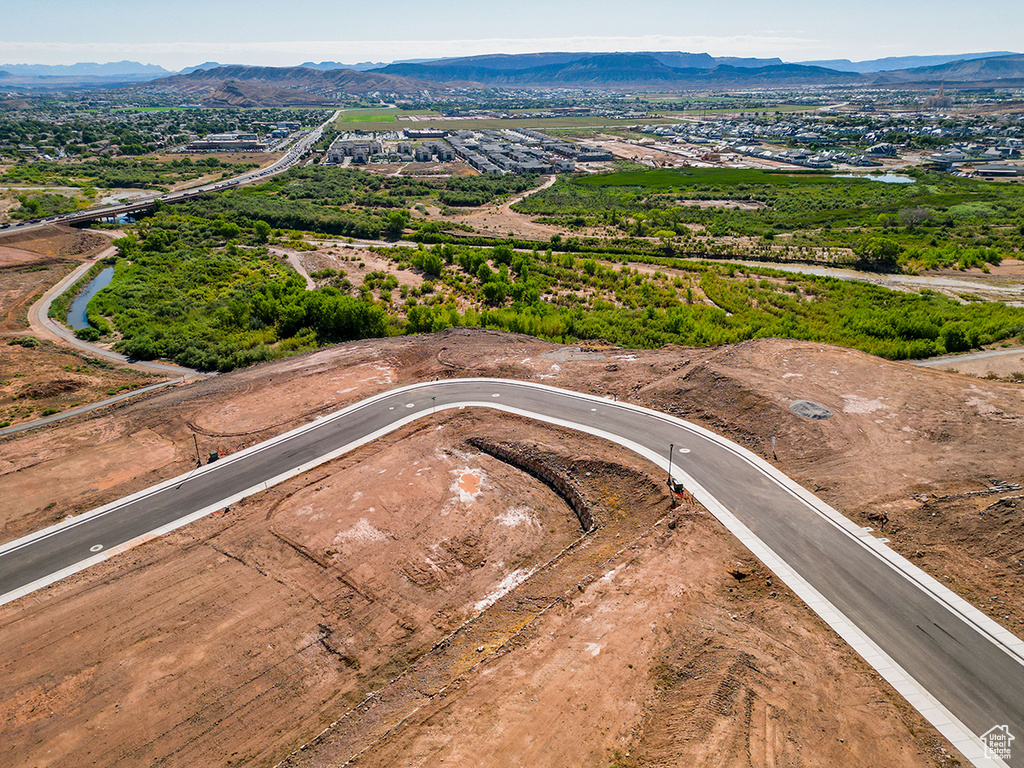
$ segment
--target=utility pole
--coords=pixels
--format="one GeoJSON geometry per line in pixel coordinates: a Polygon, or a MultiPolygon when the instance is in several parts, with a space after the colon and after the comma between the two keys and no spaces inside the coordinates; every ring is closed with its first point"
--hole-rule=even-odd
{"type": "Polygon", "coordinates": [[[669,461],[668,472],[668,479],[667,481],[670,488],[673,486],[672,473],[672,457],[674,448],[674,444],[670,443],[669,461]]]}
{"type": "Polygon", "coordinates": [[[197,467],[202,466],[198,445],[197,438],[194,432],[193,434],[194,442],[196,453],[196,457],[197,467]]]}

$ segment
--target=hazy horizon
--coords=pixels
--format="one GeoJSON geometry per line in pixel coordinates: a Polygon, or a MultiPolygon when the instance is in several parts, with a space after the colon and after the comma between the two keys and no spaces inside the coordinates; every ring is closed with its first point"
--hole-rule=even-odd
{"type": "MultiPolygon", "coordinates": [[[[592,49],[571,50],[564,48],[548,48],[528,51],[489,50],[480,52],[432,57],[411,57],[399,59],[376,58],[356,59],[317,58],[313,57],[286,63],[262,63],[240,60],[230,60],[216,56],[177,66],[160,64],[155,61],[128,58],[100,60],[100,59],[51,62],[47,61],[0,61],[0,67],[29,66],[73,66],[132,64],[147,66],[161,66],[170,72],[176,72],[186,68],[199,66],[208,63],[216,63],[223,66],[240,65],[245,66],[295,67],[307,63],[331,62],[351,66],[359,66],[370,62],[383,65],[408,60],[423,60],[487,54],[572,53],[582,52],[605,53],[646,53],[669,52],[669,49],[646,49],[603,51],[592,49]]],[[[918,54],[898,54],[870,59],[851,59],[837,56],[800,59],[782,59],[786,63],[795,63],[830,60],[848,60],[854,63],[892,57],[902,58],[920,56],[955,56],[976,57],[982,51],[943,51],[934,53],[918,54]]],[[[717,58],[728,57],[759,58],[768,59],[777,57],[740,54],[717,54],[713,52],[695,49],[689,50],[675,49],[680,52],[696,54],[706,53],[717,58]]]]}
{"type": "Polygon", "coordinates": [[[1020,49],[1019,29],[1024,25],[1024,5],[1011,7],[1001,0],[976,0],[969,14],[949,0],[906,0],[898,5],[878,0],[863,0],[855,12],[825,9],[811,0],[794,0],[769,9],[754,0],[725,0],[717,4],[649,0],[642,8],[606,0],[571,0],[555,5],[539,0],[519,0],[515,4],[453,0],[428,7],[405,0],[395,0],[386,6],[343,6],[323,0],[299,0],[286,6],[266,0],[222,0],[216,3],[182,0],[172,5],[145,0],[127,6],[107,0],[41,0],[7,9],[0,44],[0,61],[12,64],[63,64],[135,61],[176,70],[208,61],[290,67],[306,61],[336,61],[348,63],[475,55],[484,53],[682,51],[723,56],[780,58],[788,62],[829,59],[867,60],[892,56],[941,55],[1020,49]]]}

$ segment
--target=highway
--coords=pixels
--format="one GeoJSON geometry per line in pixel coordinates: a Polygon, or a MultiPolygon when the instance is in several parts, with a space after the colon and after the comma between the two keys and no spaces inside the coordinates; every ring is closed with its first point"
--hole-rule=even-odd
{"type": "Polygon", "coordinates": [[[687,422],[637,406],[536,384],[494,379],[457,379],[416,385],[381,394],[199,470],[0,547],[0,605],[138,543],[180,526],[372,440],[411,421],[448,408],[493,407],[610,439],[668,468],[669,444],[673,444],[672,474],[867,660],[976,766],[1024,765],[1024,747],[1010,763],[987,758],[978,736],[1001,724],[1024,740],[1024,644],[768,464],[733,443],[687,422]]]}
{"type": "Polygon", "coordinates": [[[263,180],[286,170],[301,161],[306,152],[321,138],[326,127],[340,116],[341,110],[337,110],[332,117],[298,140],[285,155],[270,165],[231,178],[157,196],[141,197],[122,204],[97,207],[73,213],[54,216],[0,230],[0,235],[25,232],[55,224],[71,225],[135,214],[152,208],[156,203],[174,203],[214,191],[263,180]]]}

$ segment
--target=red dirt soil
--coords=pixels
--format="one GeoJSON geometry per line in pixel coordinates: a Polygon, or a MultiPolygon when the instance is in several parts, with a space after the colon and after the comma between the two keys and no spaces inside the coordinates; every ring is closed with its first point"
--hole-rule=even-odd
{"type": "MultiPolygon", "coordinates": [[[[951,763],[950,747],[712,518],[691,505],[673,509],[657,469],[603,442],[494,414],[466,412],[432,417],[235,506],[0,609],[3,738],[15,764],[315,765],[338,764],[359,753],[358,765],[701,765],[935,765],[951,763]],[[528,475],[465,444],[472,435],[534,447],[579,483],[600,524],[572,547],[583,531],[562,499],[528,475]]],[[[1018,634],[1024,617],[1020,493],[991,480],[1021,481],[1020,459],[1002,447],[1020,442],[1024,400],[1020,387],[920,369],[818,344],[768,339],[708,350],[573,348],[496,332],[456,329],[438,335],[355,342],[165,391],[99,414],[0,442],[3,541],[188,470],[194,462],[193,429],[203,450],[233,452],[375,392],[437,376],[501,376],[541,381],[660,408],[705,425],[768,457],[775,436],[779,466],[857,522],[883,529],[891,544],[1018,634]],[[834,412],[828,421],[811,421],[788,409],[798,399],[813,400],[834,412]]]]}
{"type": "Polygon", "coordinates": [[[111,391],[121,391],[157,381],[153,376],[126,368],[112,365],[68,347],[40,339],[24,340],[31,335],[27,317],[30,306],[48,289],[85,260],[96,255],[109,246],[110,238],[94,232],[85,232],[66,227],[46,227],[35,232],[10,234],[0,237],[0,424],[16,424],[37,419],[46,411],[61,411],[108,397],[111,391]]]}

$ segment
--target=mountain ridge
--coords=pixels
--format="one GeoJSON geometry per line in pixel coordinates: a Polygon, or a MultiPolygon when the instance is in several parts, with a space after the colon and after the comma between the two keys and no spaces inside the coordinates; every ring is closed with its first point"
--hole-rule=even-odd
{"type": "Polygon", "coordinates": [[[446,88],[443,84],[376,73],[361,72],[347,69],[323,70],[295,67],[278,68],[272,67],[253,67],[242,65],[230,65],[211,69],[199,69],[187,74],[172,75],[135,86],[142,90],[172,90],[184,93],[197,93],[208,92],[227,82],[239,82],[275,88],[292,89],[314,93],[325,98],[379,91],[402,93],[410,93],[429,88],[446,88]]]}
{"type": "Polygon", "coordinates": [[[855,80],[858,75],[796,64],[768,64],[757,67],[723,64],[706,54],[676,54],[675,61],[703,64],[710,62],[710,66],[671,66],[665,63],[666,54],[640,53],[605,53],[586,56],[570,54],[525,55],[528,62],[549,61],[532,67],[510,67],[512,57],[468,57],[464,59],[443,60],[422,64],[393,64],[369,72],[415,78],[430,79],[448,83],[479,83],[484,85],[527,86],[589,85],[593,87],[655,84],[674,85],[703,85],[768,82],[791,85],[855,80]],[[505,68],[488,68],[479,64],[494,61],[505,68]]]}
{"type": "Polygon", "coordinates": [[[839,71],[857,72],[863,74],[873,74],[889,71],[941,65],[958,61],[999,57],[1013,54],[1008,51],[950,55],[934,55],[889,57],[859,61],[852,61],[848,59],[840,59],[805,61],[797,63],[813,66],[820,66],[839,71]]]}
{"type": "MultiPolygon", "coordinates": [[[[604,53],[585,56],[567,53],[512,55],[501,54],[417,62],[396,63],[366,71],[340,68],[221,66],[165,77],[134,86],[142,89],[178,91],[183,94],[209,95],[228,81],[294,91],[274,96],[292,103],[301,99],[295,91],[330,99],[377,92],[404,94],[460,88],[514,88],[645,89],[694,89],[825,86],[933,87],[941,83],[957,86],[1024,83],[1024,54],[958,60],[941,64],[867,74],[805,64],[773,63],[751,66],[762,61],[747,59],[738,64],[724,63],[706,54],[662,53],[604,53]],[[669,63],[698,64],[706,66],[673,66],[669,63]]],[[[235,85],[228,99],[246,102],[258,98],[260,92],[235,85]]]]}
{"type": "Polygon", "coordinates": [[[174,73],[159,65],[145,64],[135,61],[123,60],[118,62],[97,63],[91,62],[80,62],[70,65],[10,64],[1,64],[0,68],[14,76],[25,77],[116,77],[144,75],[150,75],[157,77],[174,73]]]}

